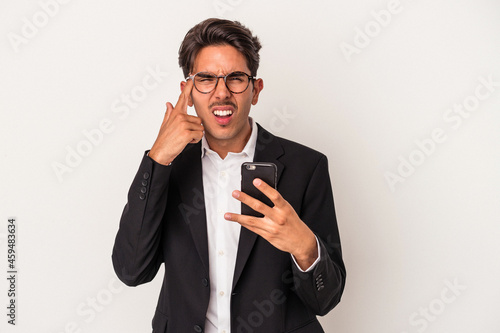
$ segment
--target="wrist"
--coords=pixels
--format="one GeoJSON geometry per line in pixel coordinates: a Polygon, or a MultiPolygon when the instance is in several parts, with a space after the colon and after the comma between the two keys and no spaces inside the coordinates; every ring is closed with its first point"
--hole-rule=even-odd
{"type": "Polygon", "coordinates": [[[174,159],[175,158],[173,158],[169,156],[164,156],[159,153],[157,153],[153,148],[149,151],[148,156],[152,159],[156,162],[156,163],[167,166],[171,164],[174,159]]]}
{"type": "Polygon", "coordinates": [[[319,255],[317,241],[315,236],[311,230],[310,234],[304,242],[303,241],[304,246],[299,249],[294,253],[292,253],[297,263],[302,269],[306,269],[312,265],[315,262],[319,255]]]}

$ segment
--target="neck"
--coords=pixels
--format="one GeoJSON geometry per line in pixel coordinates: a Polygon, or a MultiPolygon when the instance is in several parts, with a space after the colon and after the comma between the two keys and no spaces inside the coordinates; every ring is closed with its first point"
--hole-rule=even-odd
{"type": "Polygon", "coordinates": [[[218,139],[212,136],[206,134],[206,139],[209,146],[214,151],[223,159],[226,157],[229,152],[238,153],[242,151],[247,143],[250,137],[252,132],[252,128],[248,122],[248,124],[242,134],[230,140],[218,139]]]}

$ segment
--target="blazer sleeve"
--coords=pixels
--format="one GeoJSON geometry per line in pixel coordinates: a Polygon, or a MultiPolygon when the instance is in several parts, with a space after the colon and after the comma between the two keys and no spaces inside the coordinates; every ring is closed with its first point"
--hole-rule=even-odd
{"type": "Polygon", "coordinates": [[[325,315],[339,303],[345,286],[346,272],[342,257],[339,233],[335,213],[332,188],[328,171],[328,164],[326,156],[322,155],[312,175],[308,186],[305,192],[300,217],[316,235],[320,244],[320,260],[310,272],[301,272],[296,265],[292,263],[294,278],[294,290],[301,300],[317,315],[325,315]]]}
{"type": "Polygon", "coordinates": [[[128,193],[128,201],[122,214],[112,253],[112,259],[115,272],[121,281],[130,286],[134,286],[151,281],[156,274],[163,260],[160,248],[161,228],[163,216],[166,208],[171,167],[158,164],[148,156],[146,151],[128,193]]]}

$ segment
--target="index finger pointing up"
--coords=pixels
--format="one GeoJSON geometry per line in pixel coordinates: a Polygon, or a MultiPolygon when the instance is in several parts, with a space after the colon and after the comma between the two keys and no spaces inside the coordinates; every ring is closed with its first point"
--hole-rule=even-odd
{"type": "Polygon", "coordinates": [[[193,81],[191,80],[187,80],[187,81],[183,86],[182,91],[180,95],[177,103],[175,107],[175,109],[185,113],[187,113],[187,108],[192,90],[193,86],[193,81]]]}

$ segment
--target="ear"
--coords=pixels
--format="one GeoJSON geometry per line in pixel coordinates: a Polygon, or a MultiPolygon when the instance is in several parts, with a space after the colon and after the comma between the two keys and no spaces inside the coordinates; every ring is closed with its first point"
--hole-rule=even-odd
{"type": "Polygon", "coordinates": [[[252,105],[256,105],[258,101],[258,98],[260,93],[263,89],[264,87],[263,80],[259,78],[259,79],[254,80],[253,85],[253,89],[252,94],[253,92],[252,101],[252,105]]]}
{"type": "MultiPolygon", "coordinates": [[[[189,96],[188,102],[188,106],[192,107],[193,105],[192,96],[191,98],[192,94],[192,92],[189,96]]],[[[183,80],[180,84],[180,88],[181,92],[183,91],[186,85],[186,82],[184,81],[183,80]]]]}

